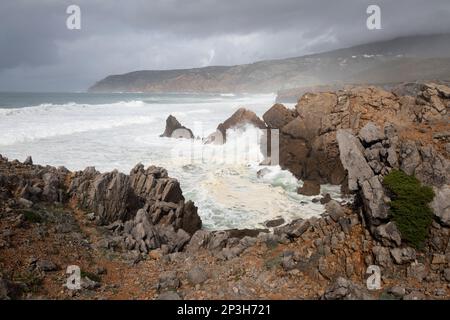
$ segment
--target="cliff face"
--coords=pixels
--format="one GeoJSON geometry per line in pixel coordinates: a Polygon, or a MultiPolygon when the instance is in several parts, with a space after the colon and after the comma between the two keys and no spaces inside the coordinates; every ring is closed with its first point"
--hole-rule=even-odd
{"type": "Polygon", "coordinates": [[[369,44],[317,54],[279,60],[262,61],[251,64],[232,66],[222,66],[177,70],[151,70],[137,71],[120,75],[111,75],[93,85],[88,91],[95,92],[258,92],[274,92],[284,89],[299,87],[348,83],[358,83],[371,84],[434,79],[447,79],[450,72],[450,34],[445,35],[416,36],[369,44]]]}

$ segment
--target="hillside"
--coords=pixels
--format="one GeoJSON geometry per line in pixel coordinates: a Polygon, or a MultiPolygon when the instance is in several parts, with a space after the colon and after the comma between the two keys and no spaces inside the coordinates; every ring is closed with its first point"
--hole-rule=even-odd
{"type": "Polygon", "coordinates": [[[251,64],[231,66],[215,66],[200,68],[173,70],[150,70],[136,71],[120,75],[111,75],[93,85],[88,91],[93,92],[270,92],[297,87],[351,83],[373,84],[420,80],[444,80],[450,78],[450,34],[426,35],[399,38],[321,53],[279,60],[271,60],[256,62],[251,64]]]}

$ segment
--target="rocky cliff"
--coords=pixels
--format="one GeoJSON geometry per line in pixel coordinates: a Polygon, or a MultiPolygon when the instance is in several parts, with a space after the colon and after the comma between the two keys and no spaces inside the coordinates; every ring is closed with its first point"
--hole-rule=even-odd
{"type": "Polygon", "coordinates": [[[179,70],[149,70],[139,71],[118,75],[111,75],[93,85],[89,90],[93,92],[248,92],[276,92],[282,89],[322,85],[349,84],[355,83],[374,84],[408,81],[438,79],[449,80],[450,68],[450,34],[419,36],[400,38],[322,53],[292,58],[278,60],[262,61],[250,64],[231,66],[213,66],[209,67],[179,70]]]}

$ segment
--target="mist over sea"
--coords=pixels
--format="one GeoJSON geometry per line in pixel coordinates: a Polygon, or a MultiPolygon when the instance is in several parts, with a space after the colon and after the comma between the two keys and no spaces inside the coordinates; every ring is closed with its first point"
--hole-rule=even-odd
{"type": "MultiPolygon", "coordinates": [[[[262,159],[257,140],[252,138],[257,135],[257,129],[249,127],[244,131],[231,131],[224,146],[204,145],[201,139],[214,131],[219,123],[223,122],[240,107],[246,107],[260,116],[275,102],[275,95],[185,94],[114,93],[110,94],[84,93],[0,93],[0,154],[9,158],[23,160],[30,154],[36,164],[59,166],[64,166],[71,170],[81,170],[88,166],[94,166],[102,172],[115,169],[127,173],[138,163],[161,166],[167,169],[170,176],[179,179],[185,197],[194,201],[199,208],[199,213],[206,229],[261,228],[265,221],[281,216],[288,221],[300,217],[307,217],[320,214],[325,210],[321,204],[312,202],[313,198],[297,194],[296,190],[302,183],[288,172],[276,167],[269,167],[263,177],[257,178],[257,171],[265,167],[258,165],[262,159]],[[165,129],[165,121],[171,113],[185,126],[193,130],[196,140],[175,139],[158,137],[165,129]]],[[[333,198],[339,199],[339,186],[322,186],[322,194],[330,193],[333,198]]]]}

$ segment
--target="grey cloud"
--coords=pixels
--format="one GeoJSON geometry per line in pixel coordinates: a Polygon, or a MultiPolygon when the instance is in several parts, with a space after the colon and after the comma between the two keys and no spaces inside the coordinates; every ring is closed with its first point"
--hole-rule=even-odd
{"type": "Polygon", "coordinates": [[[448,0],[423,1],[419,0],[350,0],[328,1],[284,0],[157,0],[103,1],[99,0],[59,1],[6,0],[0,3],[0,90],[84,90],[95,81],[107,75],[142,69],[164,69],[197,67],[207,65],[228,65],[252,62],[256,60],[282,58],[322,51],[400,36],[424,33],[450,32],[450,4],[448,0]],[[82,12],[82,31],[70,31],[65,28],[66,7],[74,3],[80,5],[82,12]],[[383,30],[368,31],[365,25],[366,16],[365,10],[369,4],[377,4],[381,6],[383,30]]]}

